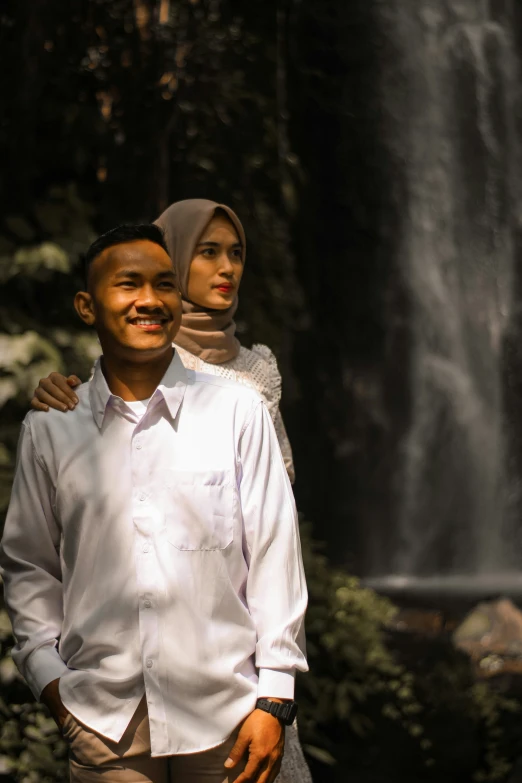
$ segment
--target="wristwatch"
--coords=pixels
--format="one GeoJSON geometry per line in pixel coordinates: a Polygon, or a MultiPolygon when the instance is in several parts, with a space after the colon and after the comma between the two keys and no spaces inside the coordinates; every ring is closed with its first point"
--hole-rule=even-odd
{"type": "Polygon", "coordinates": [[[265,698],[257,699],[256,708],[267,712],[280,720],[285,725],[291,725],[294,721],[296,717],[298,708],[297,702],[293,701],[288,701],[281,703],[275,702],[265,698]]]}

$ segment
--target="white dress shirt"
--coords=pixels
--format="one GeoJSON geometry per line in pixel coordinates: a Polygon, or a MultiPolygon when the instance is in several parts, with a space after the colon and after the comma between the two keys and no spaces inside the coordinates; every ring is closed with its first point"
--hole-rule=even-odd
{"type": "Polygon", "coordinates": [[[76,390],[80,401],[73,412],[30,412],[23,423],[16,474],[0,552],[6,602],[17,642],[11,654],[37,699],[48,682],[60,677],[59,691],[66,708],[84,724],[115,742],[121,738],[144,692],[148,703],[153,757],[197,752],[219,745],[254,708],[257,696],[292,698],[295,670],[306,671],[303,622],[307,599],[294,500],[270,415],[256,392],[226,380],[186,370],[176,354],[143,415],[110,392],[99,364],[91,381],[76,390]]]}

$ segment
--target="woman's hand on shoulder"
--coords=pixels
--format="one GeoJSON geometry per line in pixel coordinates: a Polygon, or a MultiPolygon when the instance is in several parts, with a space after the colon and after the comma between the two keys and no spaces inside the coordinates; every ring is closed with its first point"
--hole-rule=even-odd
{"type": "Polygon", "coordinates": [[[38,386],[35,390],[34,395],[31,401],[31,407],[36,410],[43,411],[47,411],[51,408],[64,412],[68,410],[73,410],[78,402],[78,398],[73,389],[82,383],[78,376],[72,375],[66,377],[57,372],[52,372],[48,377],[41,379],[38,386]]]}

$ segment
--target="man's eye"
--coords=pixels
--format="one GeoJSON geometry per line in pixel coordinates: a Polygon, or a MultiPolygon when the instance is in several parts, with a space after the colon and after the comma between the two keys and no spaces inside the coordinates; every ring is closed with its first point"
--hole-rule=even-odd
{"type": "Polygon", "coordinates": [[[176,288],[176,284],[172,282],[162,281],[164,282],[159,283],[158,287],[163,288],[165,288],[171,290],[176,288]]]}
{"type": "Polygon", "coordinates": [[[125,280],[118,283],[118,287],[131,287],[135,289],[136,285],[135,281],[129,280],[125,280]]]}

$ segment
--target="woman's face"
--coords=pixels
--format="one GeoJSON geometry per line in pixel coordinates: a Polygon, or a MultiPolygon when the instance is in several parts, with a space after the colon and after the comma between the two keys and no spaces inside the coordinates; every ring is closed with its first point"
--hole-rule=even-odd
{"type": "Polygon", "coordinates": [[[224,216],[216,215],[209,223],[199,239],[190,265],[187,294],[190,301],[204,308],[222,310],[231,306],[237,294],[243,271],[242,250],[238,235],[232,223],[224,216]]]}

